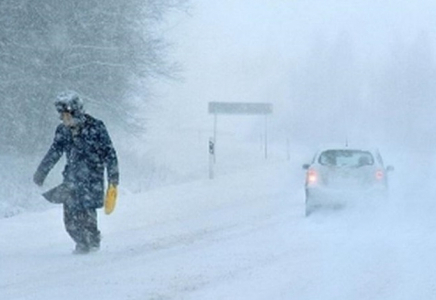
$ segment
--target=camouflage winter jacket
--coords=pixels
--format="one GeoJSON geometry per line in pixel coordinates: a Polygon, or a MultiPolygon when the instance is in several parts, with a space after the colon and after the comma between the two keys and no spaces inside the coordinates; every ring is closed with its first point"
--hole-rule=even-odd
{"type": "Polygon", "coordinates": [[[80,201],[85,208],[99,208],[103,206],[104,198],[104,169],[107,168],[107,178],[109,183],[118,185],[119,175],[117,157],[109,135],[103,122],[85,114],[83,122],[76,128],[70,128],[61,123],[57,128],[53,142],[49,150],[38,167],[36,174],[41,177],[43,181],[50,171],[59,160],[65,152],[66,156],[66,164],[63,174],[66,185],[70,187],[73,192],[74,201],[80,201]]]}

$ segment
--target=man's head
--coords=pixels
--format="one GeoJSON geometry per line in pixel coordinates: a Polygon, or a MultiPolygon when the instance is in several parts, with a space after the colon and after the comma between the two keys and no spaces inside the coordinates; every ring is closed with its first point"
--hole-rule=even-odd
{"type": "Polygon", "coordinates": [[[61,120],[63,121],[66,126],[72,126],[76,125],[82,121],[84,113],[83,102],[77,93],[73,91],[67,91],[59,94],[56,99],[55,104],[56,109],[60,115],[61,120]]]}

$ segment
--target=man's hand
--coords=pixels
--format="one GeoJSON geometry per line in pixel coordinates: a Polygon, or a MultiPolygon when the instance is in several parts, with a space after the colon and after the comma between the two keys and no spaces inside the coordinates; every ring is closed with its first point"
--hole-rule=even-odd
{"type": "Polygon", "coordinates": [[[42,186],[45,179],[44,175],[37,171],[34,175],[33,178],[34,183],[39,186],[42,186]]]}

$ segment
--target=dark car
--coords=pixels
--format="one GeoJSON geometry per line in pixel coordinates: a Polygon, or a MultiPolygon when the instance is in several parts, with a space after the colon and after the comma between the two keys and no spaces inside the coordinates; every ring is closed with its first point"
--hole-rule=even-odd
{"type": "Polygon", "coordinates": [[[302,168],[306,169],[305,192],[305,209],[306,217],[318,208],[325,207],[332,207],[344,206],[351,202],[373,198],[386,198],[388,190],[388,181],[387,174],[394,169],[392,166],[385,167],[381,156],[378,150],[342,147],[335,148],[325,148],[317,152],[310,164],[304,164],[302,168]]]}

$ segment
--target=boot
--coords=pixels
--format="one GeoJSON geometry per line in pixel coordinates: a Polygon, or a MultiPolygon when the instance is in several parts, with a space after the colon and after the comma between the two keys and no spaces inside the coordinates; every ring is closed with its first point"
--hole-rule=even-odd
{"type": "Polygon", "coordinates": [[[86,254],[90,252],[90,247],[86,245],[82,244],[76,244],[75,250],[73,250],[73,254],[86,254]]]}

